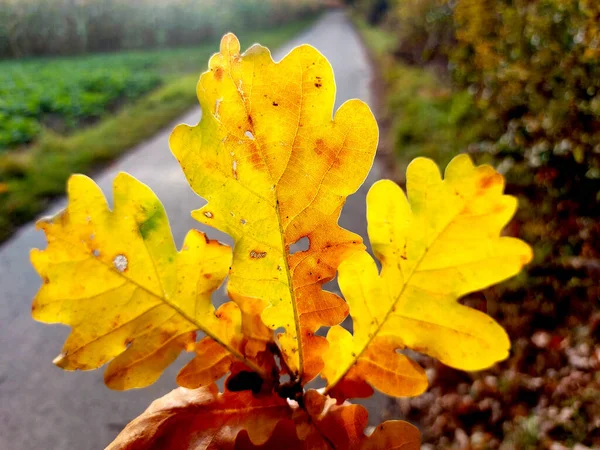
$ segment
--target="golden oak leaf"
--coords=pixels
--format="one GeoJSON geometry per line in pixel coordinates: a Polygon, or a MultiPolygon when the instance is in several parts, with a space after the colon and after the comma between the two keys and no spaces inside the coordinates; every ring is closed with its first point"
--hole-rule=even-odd
{"type": "MultiPolygon", "coordinates": [[[[224,304],[216,313],[209,297],[226,276],[231,259],[231,249],[193,230],[189,232],[180,251],[175,246],[163,206],[149,188],[129,175],[120,173],[114,181],[114,210],[110,210],[101,189],[89,178],[79,175],[71,176],[68,185],[69,202],[66,210],[54,217],[39,221],[37,226],[45,231],[48,242],[47,250],[32,250],[31,261],[44,281],[32,306],[32,316],[41,322],[67,324],[73,329],[55,363],[66,370],[95,369],[112,360],[105,373],[105,382],[113,389],[126,389],[146,386],[154,382],[183,349],[194,347],[196,330],[202,330],[229,353],[244,361],[240,309],[232,302],[224,304]]],[[[213,382],[215,372],[223,372],[223,361],[208,360],[215,355],[209,355],[203,363],[214,374],[204,377],[204,382],[213,382]]]]}
{"type": "Polygon", "coordinates": [[[341,450],[363,450],[386,449],[418,450],[420,446],[420,434],[415,427],[405,422],[397,421],[385,421],[368,437],[364,431],[368,422],[368,414],[364,407],[357,405],[335,405],[335,400],[326,397],[313,390],[307,392],[305,409],[274,394],[254,395],[251,391],[218,393],[216,386],[212,385],[193,390],[179,388],[157,400],[141,415],[129,424],[107,448],[113,450],[193,449],[198,450],[256,449],[277,450],[284,448],[292,450],[329,450],[333,448],[341,450]]]}
{"type": "Polygon", "coordinates": [[[305,45],[294,49],[279,63],[273,62],[269,50],[256,44],[241,56],[239,40],[229,33],[222,39],[220,52],[211,58],[208,71],[200,77],[196,92],[204,114],[198,126],[179,125],[171,135],[170,145],[194,191],[208,200],[208,204],[192,214],[196,219],[231,235],[235,243],[228,287],[230,294],[245,313],[249,302],[262,302],[264,323],[272,329],[284,328],[278,339],[288,367],[305,381],[314,377],[322,367],[321,353],[327,346],[325,339],[313,335],[319,327],[337,325],[347,316],[347,305],[340,297],[322,290],[323,284],[332,279],[340,262],[349,255],[365,249],[359,236],[339,227],[337,222],[346,197],[355,192],[364,180],[372,164],[378,139],[377,125],[367,105],[358,100],[351,100],[341,106],[332,118],[335,93],[335,84],[332,69],[325,57],[312,47],[305,45]],[[289,247],[306,237],[310,245],[306,251],[291,252],[289,247]]]}
{"type": "Polygon", "coordinates": [[[450,161],[443,181],[437,167],[430,159],[418,158],[412,162],[407,171],[408,200],[401,189],[391,181],[380,181],[371,188],[367,198],[368,231],[373,250],[382,265],[380,274],[372,258],[365,252],[353,255],[339,266],[339,282],[353,318],[354,335],[338,326],[331,328],[327,336],[330,346],[324,358],[326,365],[321,374],[328,380],[328,389],[334,391],[339,383],[365,381],[386,394],[397,396],[417,395],[427,387],[425,373],[418,365],[396,350],[408,347],[435,357],[449,366],[464,370],[480,370],[508,357],[510,342],[505,332],[490,316],[458,303],[460,297],[504,280],[518,273],[533,258],[530,247],[518,239],[500,236],[502,230],[514,214],[517,204],[515,197],[503,195],[504,178],[488,165],[474,167],[468,156],[462,154],[450,161]]]}

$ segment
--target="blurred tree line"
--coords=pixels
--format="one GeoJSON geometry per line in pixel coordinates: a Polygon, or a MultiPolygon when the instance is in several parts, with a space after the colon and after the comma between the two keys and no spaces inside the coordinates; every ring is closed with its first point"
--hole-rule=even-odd
{"type": "Polygon", "coordinates": [[[66,55],[82,53],[194,45],[208,38],[214,38],[229,30],[256,29],[277,25],[312,14],[320,7],[319,0],[85,0],[0,0],[0,58],[11,58],[35,55],[66,55]]]}
{"type": "Polygon", "coordinates": [[[494,316],[511,335],[512,349],[509,359],[495,369],[466,375],[433,365],[430,393],[403,403],[402,411],[421,425],[427,448],[555,450],[600,448],[600,389],[598,344],[600,340],[600,115],[600,0],[348,0],[363,19],[395,38],[385,51],[386,103],[394,116],[395,150],[401,162],[414,147],[427,155],[428,146],[440,147],[440,154],[470,151],[478,162],[491,162],[507,176],[506,192],[519,198],[519,209],[506,230],[509,235],[519,237],[534,246],[535,260],[519,278],[464,299],[466,305],[494,310],[494,316]],[[434,78],[429,84],[441,90],[433,96],[406,82],[408,73],[417,79],[434,78]],[[406,113],[418,102],[420,115],[406,113]]]}
{"type": "Polygon", "coordinates": [[[489,152],[509,155],[518,161],[523,160],[532,168],[540,168],[537,174],[552,181],[568,168],[568,179],[562,181],[570,185],[600,178],[600,2],[596,0],[346,0],[369,22],[383,27],[397,36],[395,55],[403,61],[413,64],[443,63],[456,91],[465,90],[471,94],[473,105],[472,114],[485,123],[482,141],[489,152]]]}

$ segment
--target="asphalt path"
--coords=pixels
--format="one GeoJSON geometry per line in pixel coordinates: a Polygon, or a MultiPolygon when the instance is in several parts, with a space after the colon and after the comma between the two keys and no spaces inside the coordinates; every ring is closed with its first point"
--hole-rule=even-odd
{"type": "MultiPolygon", "coordinates": [[[[54,366],[51,361],[60,351],[70,329],[59,325],[51,326],[35,322],[30,315],[31,301],[40,285],[40,280],[29,261],[29,250],[46,246],[43,232],[36,231],[33,223],[22,227],[18,233],[0,248],[0,449],[77,449],[81,450],[104,448],[129,421],[143,411],[151,401],[175,387],[175,376],[183,361],[178,360],[152,387],[124,392],[111,391],[103,385],[102,369],[89,372],[66,372],[54,366]]],[[[211,237],[230,243],[226,236],[213,229],[203,228],[189,216],[191,211],[205,204],[189,187],[179,165],[167,147],[171,126],[135,148],[93,177],[108,196],[112,198],[112,180],[119,171],[126,171],[150,186],[164,203],[169,216],[176,242],[180,244],[189,228],[200,228],[211,237]]],[[[274,53],[274,59],[280,59],[298,44],[307,43],[317,48],[329,59],[335,71],[337,88],[336,107],[351,98],[359,98],[372,105],[370,85],[373,74],[368,57],[356,32],[342,11],[334,11],[326,14],[308,29],[274,53]]],[[[360,192],[349,199],[343,211],[340,224],[365,236],[365,197],[368,187],[381,176],[382,171],[377,161],[360,192]]],[[[196,124],[202,112],[197,108],[180,118],[176,123],[196,124]]],[[[54,203],[45,214],[50,214],[64,207],[63,199],[54,203]]],[[[375,413],[382,403],[380,398],[371,401],[369,409],[375,413]]],[[[224,301],[222,291],[215,302],[224,301]]],[[[242,42],[243,48],[252,43],[242,42]]]]}

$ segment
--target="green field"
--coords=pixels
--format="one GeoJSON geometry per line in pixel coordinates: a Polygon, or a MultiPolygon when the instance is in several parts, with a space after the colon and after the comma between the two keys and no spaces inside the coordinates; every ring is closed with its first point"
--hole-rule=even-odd
{"type": "MultiPolygon", "coordinates": [[[[66,179],[73,172],[88,172],[104,162],[109,161],[144,139],[150,137],[196,103],[195,84],[200,73],[206,70],[209,56],[218,50],[218,41],[212,41],[198,47],[92,55],[74,58],[43,58],[0,62],[0,241],[7,238],[18,225],[30,220],[45,207],[51,198],[64,193],[66,179]]],[[[311,23],[312,19],[296,22],[269,30],[238,33],[244,49],[257,41],[270,48],[278,47],[311,23]]]]}
{"type": "MultiPolygon", "coordinates": [[[[159,86],[188,73],[198,73],[205,68],[208,55],[218,49],[218,42],[212,42],[203,46],[177,49],[99,54],[68,58],[42,58],[0,62],[0,151],[33,142],[46,128],[64,136],[84,126],[92,124],[114,112],[118,107],[137,99],[159,86]]],[[[240,38],[248,41],[273,39],[277,42],[279,35],[287,35],[287,27],[268,33],[248,33],[240,38]]],[[[296,29],[296,25],[288,29],[296,29]]]]}

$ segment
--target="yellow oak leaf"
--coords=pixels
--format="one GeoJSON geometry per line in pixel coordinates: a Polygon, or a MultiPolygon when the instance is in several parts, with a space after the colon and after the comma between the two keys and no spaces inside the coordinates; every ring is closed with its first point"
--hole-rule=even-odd
{"type": "Polygon", "coordinates": [[[196,92],[204,115],[197,126],[179,125],[171,135],[170,145],[194,191],[209,202],[193,214],[196,219],[231,235],[235,243],[228,287],[230,294],[245,313],[248,303],[262,302],[264,323],[271,329],[285,329],[277,338],[286,362],[292,373],[305,381],[312,379],[322,367],[321,353],[327,346],[325,339],[313,335],[319,327],[339,324],[347,314],[347,305],[340,297],[322,290],[323,284],[333,279],[339,263],[350,254],[362,251],[364,247],[359,236],[339,227],[337,221],[347,196],[355,192],[364,180],[372,164],[378,140],[378,130],[374,117],[366,104],[358,100],[351,100],[343,104],[333,116],[335,85],[332,69],[327,59],[312,47],[305,45],[296,48],[277,64],[273,61],[267,48],[256,45],[240,55],[240,43],[234,35],[228,34],[222,39],[220,52],[210,59],[209,70],[200,77],[196,92]],[[294,252],[289,248],[303,238],[309,238],[308,250],[294,252]]]}
{"type": "Polygon", "coordinates": [[[407,347],[431,355],[449,366],[464,370],[478,370],[486,368],[508,356],[510,342],[504,330],[490,317],[484,313],[462,305],[457,301],[461,296],[487,287],[517,274],[533,257],[530,247],[518,239],[501,236],[501,232],[516,210],[516,198],[503,194],[505,180],[494,169],[486,165],[474,167],[468,155],[459,155],[448,164],[443,181],[436,165],[429,159],[417,158],[409,166],[407,172],[407,198],[400,187],[388,180],[377,182],[371,189],[367,198],[368,232],[373,249],[382,266],[380,273],[372,258],[366,252],[355,254],[339,266],[339,284],[348,303],[353,320],[353,334],[338,326],[331,328],[327,337],[330,344],[322,374],[328,380],[328,390],[332,391],[345,384],[344,394],[350,396],[348,385],[366,382],[388,395],[400,396],[417,395],[427,387],[427,381],[423,369],[396,350],[407,347]]]}
{"type": "MultiPolygon", "coordinates": [[[[121,173],[114,180],[114,210],[110,210],[102,191],[90,178],[80,175],[71,176],[68,185],[69,202],[66,209],[54,217],[39,221],[37,226],[45,231],[48,242],[47,250],[32,250],[31,261],[44,281],[32,306],[32,317],[43,322],[71,325],[72,331],[55,363],[66,370],[84,370],[95,369],[112,360],[104,374],[108,386],[115,389],[142,387],[153,383],[183,349],[194,348],[196,330],[204,331],[212,341],[217,342],[230,354],[250,364],[243,354],[243,338],[241,334],[241,312],[233,302],[225,303],[216,312],[209,298],[226,277],[231,258],[230,248],[208,238],[194,229],[187,234],[181,251],[177,251],[163,206],[149,188],[129,175],[121,173]]],[[[203,361],[207,369],[224,374],[222,361],[210,360],[210,355],[203,361]]],[[[211,377],[204,377],[204,383],[212,382],[211,377]]]]}

